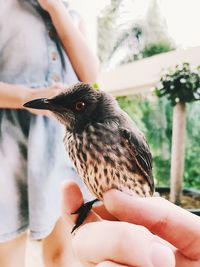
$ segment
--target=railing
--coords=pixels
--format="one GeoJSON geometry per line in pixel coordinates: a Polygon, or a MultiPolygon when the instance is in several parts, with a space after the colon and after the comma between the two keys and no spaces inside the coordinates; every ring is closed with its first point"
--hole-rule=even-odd
{"type": "Polygon", "coordinates": [[[164,70],[184,62],[187,62],[195,66],[200,65],[200,46],[196,47],[181,50],[177,50],[143,59],[135,62],[118,67],[115,69],[107,72],[103,72],[100,77],[99,82],[101,88],[111,93],[116,96],[133,95],[142,92],[149,92],[158,82],[164,70]]]}

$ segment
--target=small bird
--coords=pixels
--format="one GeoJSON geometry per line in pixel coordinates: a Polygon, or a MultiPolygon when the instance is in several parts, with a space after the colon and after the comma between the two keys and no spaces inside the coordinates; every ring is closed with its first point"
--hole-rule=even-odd
{"type": "Polygon", "coordinates": [[[91,85],[83,83],[78,83],[73,86],[68,88],[55,97],[38,99],[30,101],[24,104],[25,107],[49,110],[53,112],[55,116],[66,128],[66,133],[64,139],[64,143],[70,157],[73,162],[77,172],[91,192],[98,198],[84,204],[75,212],[79,214],[78,218],[72,232],[82,224],[94,202],[103,199],[103,193],[112,188],[117,189],[131,195],[136,195],[144,197],[153,195],[154,191],[154,182],[152,172],[152,157],[147,143],[143,135],[130,118],[119,106],[116,100],[109,94],[103,91],[94,89],[91,85]]]}

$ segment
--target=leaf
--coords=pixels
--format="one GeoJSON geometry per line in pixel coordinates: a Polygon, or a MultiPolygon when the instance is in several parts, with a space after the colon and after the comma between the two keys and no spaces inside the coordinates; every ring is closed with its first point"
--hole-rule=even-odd
{"type": "Polygon", "coordinates": [[[99,90],[100,88],[98,83],[96,82],[92,84],[93,89],[95,90],[99,90]]]}
{"type": "Polygon", "coordinates": [[[182,65],[176,65],[175,69],[169,69],[160,79],[159,85],[156,88],[156,95],[159,97],[166,95],[168,99],[170,99],[172,105],[176,104],[176,99],[180,99],[178,100],[183,103],[192,102],[200,99],[197,97],[199,88],[200,88],[200,78],[199,67],[195,68],[197,69],[192,69],[190,65],[189,64],[184,62],[182,65]]]}

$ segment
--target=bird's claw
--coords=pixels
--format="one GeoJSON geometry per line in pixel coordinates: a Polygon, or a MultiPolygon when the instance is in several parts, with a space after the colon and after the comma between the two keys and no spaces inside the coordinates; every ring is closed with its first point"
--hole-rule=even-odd
{"type": "Polygon", "coordinates": [[[71,213],[72,215],[77,214],[78,214],[78,216],[75,224],[73,228],[72,229],[71,233],[72,233],[83,223],[91,209],[92,209],[93,204],[98,201],[99,201],[98,199],[94,199],[94,200],[84,203],[82,206],[78,208],[75,212],[71,213]]]}

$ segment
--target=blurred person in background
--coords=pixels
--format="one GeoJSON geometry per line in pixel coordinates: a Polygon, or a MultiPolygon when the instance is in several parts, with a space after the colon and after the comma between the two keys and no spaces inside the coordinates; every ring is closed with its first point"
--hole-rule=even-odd
{"type": "Polygon", "coordinates": [[[81,81],[91,83],[96,81],[98,72],[98,59],[89,46],[85,34],[84,24],[78,13],[72,10],[60,0],[0,0],[0,129],[0,219],[0,267],[24,267],[27,230],[31,231],[30,236],[35,239],[42,239],[45,266],[50,267],[74,266],[69,259],[70,246],[66,228],[59,217],[60,211],[60,201],[59,194],[60,184],[65,178],[78,179],[68,158],[68,162],[62,141],[63,129],[54,119],[49,118],[50,114],[42,112],[34,114],[32,110],[24,110],[23,105],[26,101],[36,98],[53,96],[65,86],[81,81]]]}

